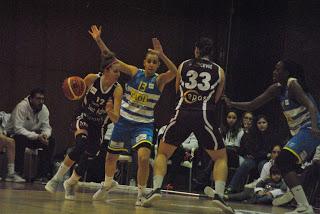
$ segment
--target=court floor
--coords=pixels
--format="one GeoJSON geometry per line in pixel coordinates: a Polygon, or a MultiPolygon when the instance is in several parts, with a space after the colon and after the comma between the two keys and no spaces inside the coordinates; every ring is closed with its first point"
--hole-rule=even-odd
{"type": "MultiPolygon", "coordinates": [[[[3,214],[51,214],[64,213],[91,214],[95,213],[100,214],[125,214],[129,213],[138,214],[155,214],[194,213],[198,214],[207,213],[213,213],[217,214],[222,213],[221,210],[213,206],[209,200],[205,199],[199,199],[194,197],[171,195],[166,194],[150,208],[135,207],[136,192],[129,189],[120,188],[109,194],[107,200],[99,202],[92,202],[91,198],[96,189],[96,186],[90,187],[82,186],[78,189],[76,201],[72,201],[64,200],[64,193],[60,191],[55,194],[51,194],[43,190],[45,185],[37,184],[19,184],[0,182],[0,213],[3,214]]],[[[280,214],[289,210],[286,208],[238,203],[230,203],[238,214],[252,214],[271,213],[280,214]]]]}

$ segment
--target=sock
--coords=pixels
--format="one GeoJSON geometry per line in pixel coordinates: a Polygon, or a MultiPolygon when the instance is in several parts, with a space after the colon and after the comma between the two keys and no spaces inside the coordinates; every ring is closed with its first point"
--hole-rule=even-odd
{"type": "Polygon", "coordinates": [[[301,185],[297,185],[299,186],[296,186],[292,188],[291,187],[291,192],[292,192],[297,203],[305,206],[310,206],[307,199],[303,189],[301,185]]]}
{"type": "Polygon", "coordinates": [[[139,185],[138,186],[138,197],[140,197],[144,195],[145,194],[146,184],[145,186],[139,185]]]}
{"type": "Polygon", "coordinates": [[[74,173],[72,175],[67,181],[70,185],[74,185],[75,184],[79,181],[80,177],[81,176],[79,176],[74,173]]]}
{"type": "Polygon", "coordinates": [[[71,167],[69,167],[62,162],[60,166],[59,167],[58,171],[56,173],[53,178],[60,181],[64,179],[63,178],[66,173],[70,168],[71,167]]]}
{"type": "Polygon", "coordinates": [[[113,179],[113,177],[111,177],[105,176],[104,186],[106,187],[110,187],[112,183],[113,179]]]}
{"type": "Polygon", "coordinates": [[[15,168],[14,163],[8,163],[8,167],[7,165],[8,169],[8,174],[11,175],[15,173],[14,168],[14,166],[15,168]]]}
{"type": "Polygon", "coordinates": [[[215,181],[215,190],[219,196],[223,198],[225,189],[226,182],[224,181],[215,181]]]}
{"type": "Polygon", "coordinates": [[[153,178],[153,187],[154,189],[161,188],[162,186],[163,181],[164,177],[164,176],[159,175],[155,175],[153,178]]]}

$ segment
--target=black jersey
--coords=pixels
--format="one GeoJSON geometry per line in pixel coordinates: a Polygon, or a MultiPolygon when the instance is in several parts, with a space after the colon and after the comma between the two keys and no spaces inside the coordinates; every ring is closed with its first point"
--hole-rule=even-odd
{"type": "Polygon", "coordinates": [[[202,59],[198,60],[194,59],[183,61],[181,71],[181,79],[179,89],[180,96],[179,96],[176,107],[176,110],[212,110],[215,104],[214,101],[214,93],[220,81],[219,71],[221,68],[220,66],[206,59],[202,59]]]}
{"type": "Polygon", "coordinates": [[[105,91],[102,90],[102,83],[101,76],[99,76],[94,82],[92,86],[88,89],[82,103],[81,110],[83,116],[90,121],[100,123],[98,124],[103,124],[105,119],[107,115],[105,108],[107,102],[109,98],[113,98],[113,94],[115,89],[119,83],[116,82],[105,91]]]}

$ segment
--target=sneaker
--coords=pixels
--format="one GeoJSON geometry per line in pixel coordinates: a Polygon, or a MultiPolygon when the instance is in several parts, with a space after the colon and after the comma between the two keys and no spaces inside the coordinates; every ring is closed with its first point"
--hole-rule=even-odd
{"type": "Polygon", "coordinates": [[[280,196],[275,198],[272,202],[273,206],[279,206],[284,205],[288,203],[294,199],[292,198],[294,198],[292,193],[290,192],[291,191],[287,192],[284,194],[280,196]]]}
{"type": "Polygon", "coordinates": [[[309,206],[301,205],[297,207],[294,211],[290,212],[286,212],[285,214],[314,214],[314,212],[312,206],[308,205],[309,206]]]}
{"type": "Polygon", "coordinates": [[[5,181],[11,182],[22,183],[26,182],[26,180],[22,178],[22,177],[15,173],[11,174],[8,174],[6,178],[5,177],[5,181]]]}
{"type": "Polygon", "coordinates": [[[160,188],[156,188],[158,189],[153,190],[149,193],[144,196],[145,199],[142,204],[143,207],[150,207],[154,201],[159,200],[161,197],[161,190],[160,188]]]}
{"type": "Polygon", "coordinates": [[[55,193],[57,190],[58,186],[60,182],[60,181],[54,178],[50,179],[52,180],[49,180],[45,186],[45,190],[51,193],[55,193]]]}
{"type": "Polygon", "coordinates": [[[135,206],[143,206],[146,199],[144,196],[139,196],[136,201],[135,206]]]}
{"type": "Polygon", "coordinates": [[[235,212],[233,208],[226,204],[224,200],[217,194],[215,190],[208,186],[206,188],[205,186],[204,192],[208,197],[212,198],[212,203],[219,208],[225,213],[230,214],[234,214],[235,212]]]}
{"type": "Polygon", "coordinates": [[[65,199],[70,200],[75,200],[75,194],[77,186],[77,182],[74,184],[68,184],[70,183],[66,180],[63,184],[65,191],[65,199]]]}
{"type": "Polygon", "coordinates": [[[99,190],[93,195],[92,199],[95,200],[103,200],[106,196],[107,193],[114,189],[118,186],[118,182],[117,182],[114,180],[113,179],[111,184],[110,187],[106,187],[104,186],[104,182],[100,183],[102,184],[99,190]]]}

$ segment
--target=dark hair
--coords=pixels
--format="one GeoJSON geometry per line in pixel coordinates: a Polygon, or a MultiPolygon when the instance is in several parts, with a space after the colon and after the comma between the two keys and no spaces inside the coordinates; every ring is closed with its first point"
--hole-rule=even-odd
{"type": "Polygon", "coordinates": [[[100,70],[102,73],[105,69],[106,68],[110,66],[114,63],[116,59],[115,57],[115,53],[111,52],[103,52],[101,55],[100,70]]]}
{"type": "Polygon", "coordinates": [[[281,175],[281,172],[279,168],[275,165],[274,165],[273,166],[272,165],[270,169],[269,173],[270,171],[270,176],[273,175],[281,175]]]}
{"type": "Polygon", "coordinates": [[[289,75],[289,77],[294,78],[296,78],[305,92],[307,92],[309,91],[307,86],[306,84],[304,71],[302,66],[293,61],[289,59],[285,59],[280,61],[284,64],[284,69],[288,71],[289,75]]]}
{"type": "Polygon", "coordinates": [[[195,44],[195,48],[196,47],[198,48],[200,53],[200,57],[209,56],[212,54],[213,46],[213,41],[209,38],[205,37],[201,37],[195,44]]]}
{"type": "Polygon", "coordinates": [[[224,118],[221,129],[222,136],[225,137],[228,132],[230,132],[230,134],[231,138],[235,138],[238,134],[241,128],[241,124],[239,119],[238,112],[234,109],[230,109],[226,112],[225,116],[225,120],[224,118]],[[227,123],[227,116],[231,111],[237,115],[237,120],[234,125],[233,127],[229,127],[229,125],[227,123]]]}
{"type": "Polygon", "coordinates": [[[40,94],[44,95],[45,93],[44,89],[40,88],[35,88],[31,90],[30,93],[30,97],[33,98],[34,98],[36,94],[40,94]]]}

